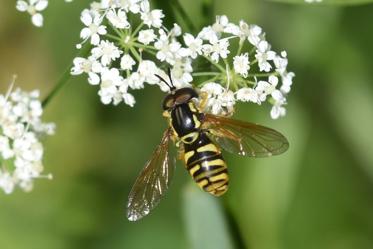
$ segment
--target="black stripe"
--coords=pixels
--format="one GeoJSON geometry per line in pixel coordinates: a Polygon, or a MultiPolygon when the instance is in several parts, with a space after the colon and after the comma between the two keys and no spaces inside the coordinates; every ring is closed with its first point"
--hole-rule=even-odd
{"type": "Polygon", "coordinates": [[[189,158],[186,164],[188,169],[193,166],[197,164],[201,164],[203,161],[207,161],[209,162],[211,161],[220,159],[224,161],[223,156],[222,158],[221,154],[217,154],[215,153],[210,155],[200,154],[195,153],[190,159],[189,158]],[[201,155],[201,157],[198,157],[198,155],[201,155]]]}
{"type": "Polygon", "coordinates": [[[224,170],[217,172],[213,173],[215,174],[207,175],[207,176],[202,178],[197,181],[196,182],[198,183],[204,180],[207,180],[208,182],[208,184],[217,183],[215,182],[223,181],[227,181],[227,179],[223,179],[215,181],[211,181],[211,179],[210,181],[211,177],[217,176],[221,174],[228,173],[227,168],[224,169],[224,170]]]}
{"type": "Polygon", "coordinates": [[[212,165],[214,166],[211,166],[208,168],[199,167],[201,168],[195,172],[192,176],[194,179],[196,178],[204,172],[209,171],[217,170],[218,169],[222,169],[222,170],[226,168],[226,167],[220,165],[218,166],[212,165]]]}
{"type": "Polygon", "coordinates": [[[229,185],[226,183],[229,183],[222,180],[218,181],[217,181],[213,183],[209,182],[206,186],[205,184],[204,190],[206,190],[207,192],[207,190],[212,184],[216,184],[222,182],[222,183],[219,187],[215,188],[214,188],[210,191],[208,192],[220,191],[222,191],[217,189],[220,188],[226,185],[229,185]]]}

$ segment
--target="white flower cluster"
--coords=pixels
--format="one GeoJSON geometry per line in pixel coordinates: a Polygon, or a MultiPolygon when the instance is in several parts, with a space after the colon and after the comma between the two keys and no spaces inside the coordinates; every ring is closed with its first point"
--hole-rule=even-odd
{"type": "Polygon", "coordinates": [[[118,0],[104,0],[91,4],[91,8],[82,11],[81,20],[85,26],[81,31],[80,35],[84,42],[76,46],[80,49],[83,43],[89,42],[93,47],[88,58],[78,57],[74,59],[74,65],[71,72],[74,76],[84,73],[88,74],[88,82],[92,85],[98,85],[100,89],[98,93],[103,103],[117,105],[122,102],[130,106],[135,105],[135,100],[129,90],[142,89],[145,83],[152,85],[159,85],[164,92],[170,89],[154,75],[157,74],[166,77],[165,69],[170,67],[175,87],[181,87],[189,84],[192,80],[191,71],[192,73],[191,61],[186,50],[177,39],[183,33],[177,24],[170,31],[162,26],[164,15],[161,9],[151,9],[148,0],[132,0],[128,1],[118,0]],[[163,65],[163,70],[157,65],[163,65]]]}
{"type": "Polygon", "coordinates": [[[169,66],[174,85],[178,88],[190,85],[194,77],[200,78],[193,86],[207,93],[209,98],[206,111],[222,115],[229,115],[233,113],[235,102],[240,101],[261,104],[266,101],[272,103],[271,116],[274,120],[285,115],[286,96],[290,91],[294,74],[287,71],[288,59],[285,51],[278,54],[272,50],[262,29],[256,25],[250,25],[242,21],[237,25],[230,22],[226,16],[218,16],[214,24],[203,28],[197,35],[182,32],[181,28],[176,23],[171,30],[167,30],[162,24],[164,16],[162,10],[150,8],[148,0],[103,0],[92,4],[90,9],[85,9],[81,15],[81,19],[85,26],[80,33],[83,42],[76,47],[81,48],[83,43],[89,42],[93,46],[87,58],[80,57],[74,58],[74,65],[71,71],[73,75],[87,74],[89,83],[100,87],[99,94],[103,103],[116,105],[122,102],[132,106],[136,103],[133,95],[127,91],[144,88],[144,84],[157,85],[164,91],[171,90],[155,76],[157,74],[167,79],[165,71],[169,66]],[[210,66],[206,70],[199,68],[197,73],[193,68],[197,60],[204,60],[210,66]],[[238,51],[233,51],[234,46],[238,51]]]}
{"type": "Polygon", "coordinates": [[[305,0],[306,3],[320,3],[324,0],[305,0]]]}
{"type": "Polygon", "coordinates": [[[37,178],[50,178],[51,176],[42,175],[43,167],[42,163],[43,153],[43,146],[39,139],[42,136],[53,134],[55,126],[51,123],[42,123],[41,118],[43,111],[41,103],[39,100],[39,91],[34,91],[29,93],[17,89],[14,91],[9,90],[6,95],[0,95],[0,188],[7,194],[12,193],[16,185],[26,191],[31,191],[33,184],[33,180],[37,178]]]}
{"type": "Polygon", "coordinates": [[[265,38],[265,34],[260,26],[254,25],[249,25],[242,20],[238,25],[230,22],[226,16],[218,16],[215,23],[213,25],[203,28],[194,40],[193,45],[194,50],[202,57],[210,61],[216,67],[216,72],[207,73],[202,75],[210,75],[212,78],[200,85],[201,89],[209,94],[209,100],[208,105],[212,113],[217,114],[230,115],[233,111],[233,107],[236,101],[250,102],[260,104],[268,100],[272,105],[271,116],[274,120],[285,115],[286,96],[290,91],[294,74],[287,71],[288,60],[286,52],[277,53],[271,50],[271,46],[265,38]],[[230,48],[235,41],[238,49],[235,53],[231,53],[230,48]]]}
{"type": "MultiPolygon", "coordinates": [[[[42,15],[40,12],[44,11],[47,8],[48,4],[48,0],[17,0],[16,5],[17,10],[21,11],[22,12],[27,12],[31,15],[31,19],[33,24],[38,27],[42,27],[43,25],[43,20],[44,20],[42,15]]],[[[74,0],[65,0],[65,2],[71,2],[74,0]]]]}

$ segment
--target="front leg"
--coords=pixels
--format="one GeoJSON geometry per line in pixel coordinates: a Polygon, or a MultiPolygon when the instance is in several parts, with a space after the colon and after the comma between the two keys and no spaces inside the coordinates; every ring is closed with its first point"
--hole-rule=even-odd
{"type": "Polygon", "coordinates": [[[185,153],[184,147],[182,144],[179,146],[178,155],[179,156],[177,156],[179,160],[184,161],[185,153]]]}
{"type": "Polygon", "coordinates": [[[200,112],[204,112],[205,108],[207,107],[209,94],[206,92],[201,91],[199,94],[200,98],[199,105],[198,104],[198,109],[200,112]]]}

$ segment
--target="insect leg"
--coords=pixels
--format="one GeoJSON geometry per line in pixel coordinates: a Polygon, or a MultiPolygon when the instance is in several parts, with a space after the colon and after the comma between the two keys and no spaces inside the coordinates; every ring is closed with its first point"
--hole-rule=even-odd
{"type": "Polygon", "coordinates": [[[208,99],[208,93],[206,92],[202,92],[202,90],[199,94],[200,98],[200,101],[198,107],[199,111],[202,112],[204,111],[207,105],[208,99]]]}

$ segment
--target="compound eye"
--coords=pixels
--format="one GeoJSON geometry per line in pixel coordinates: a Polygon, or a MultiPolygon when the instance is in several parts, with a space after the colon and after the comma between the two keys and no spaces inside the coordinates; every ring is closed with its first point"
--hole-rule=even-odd
{"type": "Polygon", "coordinates": [[[178,97],[175,100],[175,101],[177,104],[186,103],[192,99],[193,98],[198,98],[198,95],[196,91],[192,88],[188,88],[190,87],[186,88],[179,89],[176,95],[178,97]]]}
{"type": "Polygon", "coordinates": [[[170,109],[171,108],[175,105],[175,101],[173,97],[168,97],[164,100],[163,105],[163,109],[166,110],[170,109]]]}
{"type": "Polygon", "coordinates": [[[184,94],[182,95],[177,97],[175,101],[177,103],[182,104],[180,103],[185,103],[187,102],[192,98],[190,94],[184,94]]]}

